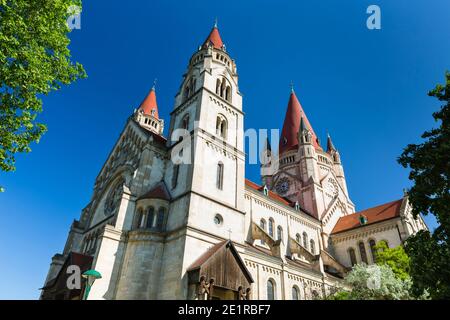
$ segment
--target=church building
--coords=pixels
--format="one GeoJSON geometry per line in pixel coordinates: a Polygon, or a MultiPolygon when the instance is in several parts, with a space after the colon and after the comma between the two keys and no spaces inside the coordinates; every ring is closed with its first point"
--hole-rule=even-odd
{"type": "Polygon", "coordinates": [[[72,224],[63,251],[54,255],[42,290],[41,299],[81,299],[85,287],[70,290],[66,285],[70,265],[78,265],[82,271],[93,269],[102,274],[89,291],[88,299],[171,299],[302,300],[323,297],[342,287],[344,277],[355,263],[374,263],[374,247],[378,241],[386,241],[389,247],[401,245],[409,236],[427,227],[421,217],[413,218],[407,193],[403,198],[357,212],[349,194],[340,153],[329,135],[326,146],[322,146],[294,90],[290,92],[277,154],[271,154],[270,143],[266,144],[264,163],[261,168],[261,184],[245,179],[244,113],[236,64],[223,43],[218,28],[214,26],[206,39],[190,59],[170,114],[167,138],[163,134],[166,123],[159,115],[155,86],[131,115],[96,179],[91,200],[72,224]]]}

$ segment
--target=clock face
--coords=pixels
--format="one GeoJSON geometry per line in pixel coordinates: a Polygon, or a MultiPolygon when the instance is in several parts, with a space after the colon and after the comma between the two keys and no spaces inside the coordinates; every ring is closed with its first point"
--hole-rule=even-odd
{"type": "Polygon", "coordinates": [[[277,193],[281,194],[285,194],[289,189],[289,180],[287,178],[283,178],[277,183],[276,188],[277,193]]]}

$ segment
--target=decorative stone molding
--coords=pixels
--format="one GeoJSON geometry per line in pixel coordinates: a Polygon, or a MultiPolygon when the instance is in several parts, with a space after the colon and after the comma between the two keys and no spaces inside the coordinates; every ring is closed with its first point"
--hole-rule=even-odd
{"type": "Polygon", "coordinates": [[[216,97],[210,94],[209,97],[210,101],[219,106],[229,114],[235,116],[239,115],[234,110],[234,106],[233,108],[227,103],[225,103],[221,100],[220,100],[216,97]]]}
{"type": "Polygon", "coordinates": [[[396,223],[400,218],[390,219],[389,225],[385,223],[381,225],[378,223],[373,225],[369,225],[365,227],[367,229],[358,228],[358,230],[352,230],[338,234],[329,236],[333,244],[335,244],[351,240],[366,238],[372,235],[390,230],[398,228],[396,223]]]}

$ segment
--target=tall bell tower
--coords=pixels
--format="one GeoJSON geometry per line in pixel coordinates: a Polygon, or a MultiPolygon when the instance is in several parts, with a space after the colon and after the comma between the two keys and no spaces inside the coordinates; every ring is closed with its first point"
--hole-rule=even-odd
{"type": "Polygon", "coordinates": [[[327,151],[324,151],[317,136],[306,115],[293,89],[292,88],[279,142],[278,167],[271,177],[264,176],[265,181],[270,181],[269,188],[293,202],[298,202],[302,208],[315,217],[323,222],[325,232],[330,232],[335,223],[340,216],[354,212],[354,205],[349,197],[343,167],[339,153],[328,136],[327,151]]]}
{"type": "Polygon", "coordinates": [[[185,163],[177,164],[175,160],[171,165],[174,169],[170,179],[174,195],[191,191],[240,211],[243,211],[244,167],[242,98],[238,85],[238,76],[235,62],[228,53],[219,33],[218,28],[215,24],[207,38],[193,55],[190,60],[178,93],[177,93],[171,119],[169,138],[173,149],[171,155],[174,160],[182,154],[185,163]],[[182,180],[187,184],[177,183],[182,180]]]}
{"type": "MultiPolygon", "coordinates": [[[[187,285],[187,271],[190,265],[214,243],[221,239],[229,239],[237,243],[245,244],[245,220],[244,203],[245,177],[245,156],[243,148],[243,125],[242,98],[238,85],[238,76],[235,62],[227,51],[215,24],[206,39],[191,57],[176,96],[171,117],[168,142],[169,158],[167,162],[165,180],[172,197],[171,209],[173,214],[169,215],[168,225],[182,233],[166,244],[167,266],[161,267],[164,272],[161,282],[168,283],[178,277],[184,279],[175,291],[175,295],[186,299],[187,285]]],[[[174,297],[174,292],[167,292],[167,298],[174,297]]],[[[166,297],[164,292],[161,297],[166,297]]]]}

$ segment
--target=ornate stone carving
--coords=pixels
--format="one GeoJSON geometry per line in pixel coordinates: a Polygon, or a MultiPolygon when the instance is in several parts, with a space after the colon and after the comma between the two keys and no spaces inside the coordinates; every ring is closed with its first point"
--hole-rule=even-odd
{"type": "Polygon", "coordinates": [[[110,191],[106,199],[104,209],[105,207],[104,214],[107,216],[115,214],[117,211],[119,206],[123,191],[124,180],[125,179],[121,178],[120,179],[110,191]]]}
{"type": "Polygon", "coordinates": [[[201,276],[199,285],[198,286],[197,295],[197,299],[200,300],[211,300],[214,288],[214,279],[210,279],[208,283],[205,276],[201,276]]]}
{"type": "Polygon", "coordinates": [[[251,290],[252,289],[248,288],[245,290],[244,289],[241,285],[238,290],[238,300],[251,300],[251,290]]]}

